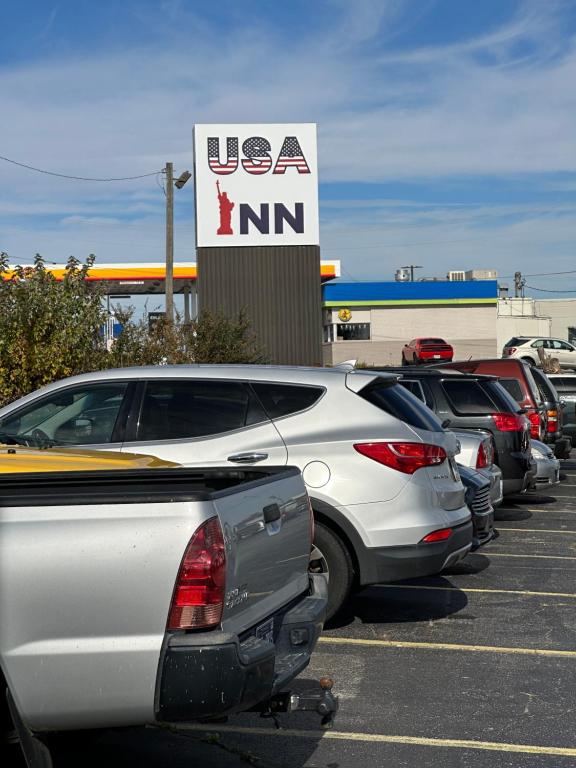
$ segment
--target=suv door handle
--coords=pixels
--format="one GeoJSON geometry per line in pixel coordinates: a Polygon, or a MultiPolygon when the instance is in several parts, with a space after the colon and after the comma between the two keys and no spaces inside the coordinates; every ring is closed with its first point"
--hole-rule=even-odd
{"type": "Polygon", "coordinates": [[[230,462],[243,464],[256,463],[262,461],[268,458],[268,453],[252,452],[254,453],[242,453],[231,455],[226,459],[230,462]]]}

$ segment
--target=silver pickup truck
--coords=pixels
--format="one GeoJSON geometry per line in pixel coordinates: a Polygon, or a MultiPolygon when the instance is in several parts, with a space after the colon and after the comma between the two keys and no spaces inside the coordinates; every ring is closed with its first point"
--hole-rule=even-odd
{"type": "MultiPolygon", "coordinates": [[[[11,712],[30,765],[36,753],[50,743],[50,732],[217,718],[256,707],[263,707],[307,665],[321,630],[326,608],[325,579],[308,573],[312,528],[309,501],[299,471],[291,467],[234,470],[173,468],[14,473],[0,466],[0,624],[0,662],[11,712]]],[[[316,708],[324,714],[330,701],[316,708]]],[[[12,456],[24,449],[11,448],[12,456]]]]}

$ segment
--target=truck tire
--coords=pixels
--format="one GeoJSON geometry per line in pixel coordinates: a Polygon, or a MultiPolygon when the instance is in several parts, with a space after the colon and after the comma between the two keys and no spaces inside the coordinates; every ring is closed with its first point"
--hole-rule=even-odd
{"type": "Polygon", "coordinates": [[[353,564],[348,550],[339,537],[329,528],[321,523],[315,522],[314,548],[311,557],[310,569],[314,572],[320,572],[328,574],[328,604],[326,620],[330,619],[342,608],[350,593],[354,576],[353,564]]]}

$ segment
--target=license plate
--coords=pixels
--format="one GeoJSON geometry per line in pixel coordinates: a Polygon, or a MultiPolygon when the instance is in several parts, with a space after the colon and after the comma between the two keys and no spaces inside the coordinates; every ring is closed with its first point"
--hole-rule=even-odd
{"type": "Polygon", "coordinates": [[[274,619],[272,618],[257,627],[255,633],[257,638],[273,644],[274,640],[274,619]]]}
{"type": "Polygon", "coordinates": [[[435,359],[441,359],[441,355],[437,354],[434,354],[433,357],[435,359]]]}

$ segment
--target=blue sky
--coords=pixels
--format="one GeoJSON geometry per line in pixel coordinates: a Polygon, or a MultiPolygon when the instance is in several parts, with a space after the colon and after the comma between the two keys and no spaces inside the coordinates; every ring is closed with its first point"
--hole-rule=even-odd
{"type": "MultiPolygon", "coordinates": [[[[529,285],[551,291],[576,291],[576,275],[544,276],[539,273],[576,269],[576,5],[572,0],[302,0],[286,3],[256,0],[115,0],[25,0],[1,5],[0,90],[0,155],[42,168],[82,176],[123,176],[151,172],[172,160],[178,172],[191,166],[191,130],[195,122],[314,122],[318,123],[322,258],[340,258],[346,280],[392,279],[396,267],[411,263],[423,265],[422,275],[444,275],[448,269],[495,267],[504,278],[518,269],[531,276],[529,285]]],[[[0,247],[16,262],[27,262],[39,251],[51,262],[95,252],[99,261],[162,261],[164,244],[164,195],[155,177],[124,183],[73,182],[40,175],[0,162],[0,247]]],[[[193,191],[191,185],[176,193],[176,260],[194,260],[193,191]]],[[[557,293],[533,292],[540,297],[559,297],[557,293]]]]}

